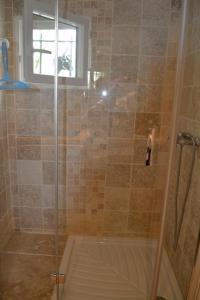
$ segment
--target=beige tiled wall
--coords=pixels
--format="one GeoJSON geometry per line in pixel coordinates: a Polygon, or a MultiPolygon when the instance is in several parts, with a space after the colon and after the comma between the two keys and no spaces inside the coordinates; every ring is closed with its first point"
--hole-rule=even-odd
{"type": "MultiPolygon", "coordinates": [[[[169,195],[169,200],[166,231],[166,247],[181,289],[185,299],[186,299],[190,280],[193,267],[199,229],[200,224],[199,220],[200,212],[199,187],[200,170],[199,149],[196,158],[196,159],[191,188],[185,213],[181,232],[177,250],[175,252],[173,248],[174,234],[174,216],[175,194],[174,196],[176,177],[176,163],[178,155],[178,150],[176,149],[174,156],[174,168],[172,173],[171,184],[169,195]]],[[[197,0],[190,0],[189,5],[187,26],[187,32],[185,42],[185,47],[186,53],[183,61],[184,65],[184,72],[182,88],[180,113],[178,115],[178,130],[189,132],[196,136],[200,137],[200,118],[199,101],[200,79],[200,46],[199,42],[200,38],[200,2],[197,0]]],[[[188,179],[190,164],[192,157],[190,148],[184,150],[183,162],[184,168],[181,172],[179,203],[182,203],[188,179]]]]}
{"type": "MultiPolygon", "coordinates": [[[[165,177],[163,162],[165,153],[167,120],[166,113],[168,106],[163,107],[163,97],[168,98],[171,90],[171,84],[166,89],[174,63],[174,54],[169,54],[174,48],[173,40],[169,44],[169,33],[174,34],[170,21],[173,16],[173,8],[170,0],[92,0],[59,1],[61,16],[66,17],[68,13],[87,16],[91,19],[91,77],[94,72],[101,74],[99,79],[87,89],[59,89],[59,186],[60,226],[63,231],[94,234],[114,234],[140,236],[158,235],[163,198],[162,193],[165,177]],[[153,127],[156,131],[156,140],[153,163],[150,167],[145,167],[145,156],[147,137],[153,127]],[[108,90],[108,97],[101,97],[102,90],[108,90]]],[[[13,105],[15,124],[15,135],[12,148],[16,156],[16,173],[13,189],[14,200],[13,204],[15,225],[17,230],[52,231],[55,224],[54,213],[55,201],[53,196],[55,179],[55,149],[53,137],[53,90],[43,85],[33,91],[15,93],[15,101],[13,105]]],[[[16,15],[20,13],[20,1],[13,1],[16,15]]]]}
{"type": "Polygon", "coordinates": [[[66,125],[69,136],[67,143],[67,152],[72,146],[76,153],[76,157],[69,156],[67,162],[71,164],[67,180],[68,209],[68,215],[67,224],[70,231],[78,231],[82,230],[87,233],[117,234],[140,236],[151,236],[159,232],[160,213],[162,206],[162,193],[158,179],[159,163],[158,158],[162,108],[162,94],[164,85],[165,67],[167,52],[168,31],[170,23],[171,6],[169,1],[163,1],[162,6],[159,1],[152,1],[152,6],[146,1],[113,0],[115,1],[68,1],[68,11],[72,13],[92,16],[92,70],[104,72],[104,76],[96,85],[96,89],[90,89],[85,92],[79,91],[67,91],[67,101],[71,106],[75,98],[81,110],[74,111],[68,116],[66,125]],[[147,137],[151,128],[156,128],[156,144],[153,164],[150,168],[145,166],[145,156],[147,137]],[[104,88],[108,90],[108,98],[101,97],[101,92],[104,88]],[[73,120],[76,120],[76,131],[71,130],[73,120]]]}
{"type": "MultiPolygon", "coordinates": [[[[5,92],[0,91],[0,249],[6,243],[9,238],[11,234],[13,229],[12,222],[11,197],[10,196],[10,187],[9,164],[9,146],[13,142],[9,135],[12,128],[9,125],[9,118],[8,111],[9,102],[12,101],[13,96],[5,92]]],[[[11,24],[8,19],[8,15],[12,12],[12,1],[0,1],[0,38],[3,38],[11,24]]],[[[0,76],[2,76],[2,67],[0,71],[0,76]]]]}

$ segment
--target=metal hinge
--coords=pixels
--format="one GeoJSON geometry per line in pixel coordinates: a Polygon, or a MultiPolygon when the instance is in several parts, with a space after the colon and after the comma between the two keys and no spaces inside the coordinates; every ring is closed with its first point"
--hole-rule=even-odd
{"type": "Polygon", "coordinates": [[[50,278],[52,282],[52,283],[57,284],[64,284],[65,280],[65,275],[61,273],[57,274],[59,273],[52,273],[50,274],[50,278]]]}

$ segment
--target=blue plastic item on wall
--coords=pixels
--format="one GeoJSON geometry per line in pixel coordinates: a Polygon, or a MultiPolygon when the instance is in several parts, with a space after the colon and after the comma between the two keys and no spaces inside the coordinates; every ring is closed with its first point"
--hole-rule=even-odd
{"type": "Polygon", "coordinates": [[[2,53],[2,59],[3,75],[1,79],[0,80],[0,90],[21,90],[30,89],[31,87],[28,83],[11,79],[8,70],[8,49],[6,40],[4,41],[2,41],[1,49],[2,53]]]}

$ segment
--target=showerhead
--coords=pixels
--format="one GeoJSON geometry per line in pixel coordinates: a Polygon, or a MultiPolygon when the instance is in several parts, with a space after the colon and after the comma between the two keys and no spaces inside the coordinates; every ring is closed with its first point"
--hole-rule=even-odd
{"type": "Polygon", "coordinates": [[[28,83],[11,79],[9,75],[8,68],[8,44],[7,40],[3,40],[1,43],[2,57],[3,75],[1,80],[0,78],[0,90],[19,90],[30,89],[31,87],[28,83]]]}

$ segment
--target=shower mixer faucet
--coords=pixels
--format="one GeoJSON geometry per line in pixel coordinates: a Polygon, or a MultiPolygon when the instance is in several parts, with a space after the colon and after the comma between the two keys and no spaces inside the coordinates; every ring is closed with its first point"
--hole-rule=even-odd
{"type": "Polygon", "coordinates": [[[193,136],[191,133],[185,132],[179,132],[177,135],[177,144],[183,146],[187,145],[190,146],[188,145],[195,146],[200,146],[200,138],[198,137],[193,136]]]}
{"type": "Polygon", "coordinates": [[[186,132],[179,132],[177,135],[177,140],[176,144],[180,146],[180,148],[177,165],[176,185],[175,190],[175,218],[174,239],[174,250],[178,249],[177,248],[181,230],[182,228],[186,205],[187,203],[191,185],[192,181],[192,177],[194,169],[195,163],[196,152],[198,147],[200,146],[200,138],[194,136],[190,133],[186,132]],[[182,159],[184,148],[184,146],[192,146],[191,163],[188,176],[188,180],[186,186],[186,190],[184,195],[182,199],[182,206],[180,210],[179,199],[180,181],[182,165],[182,159]]]}

